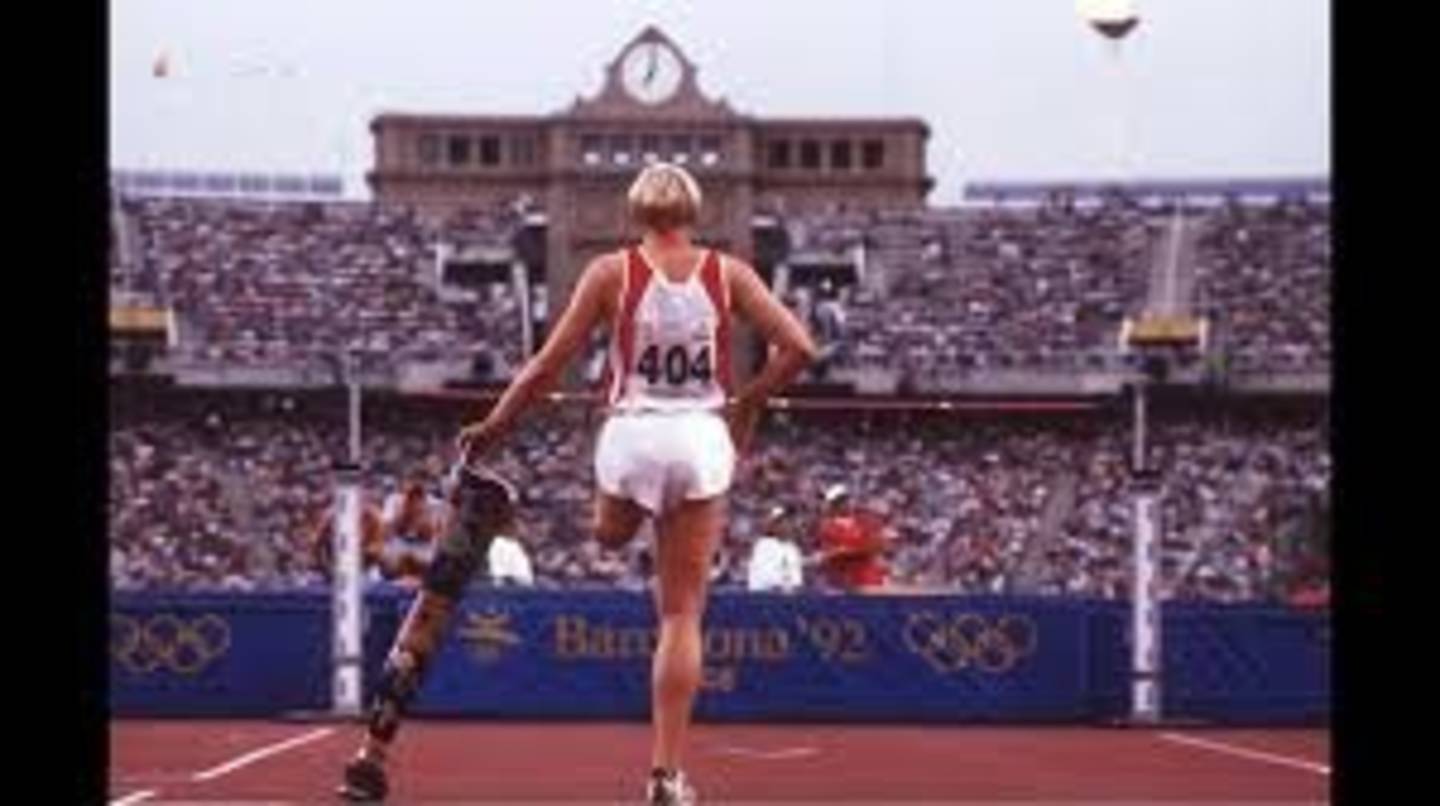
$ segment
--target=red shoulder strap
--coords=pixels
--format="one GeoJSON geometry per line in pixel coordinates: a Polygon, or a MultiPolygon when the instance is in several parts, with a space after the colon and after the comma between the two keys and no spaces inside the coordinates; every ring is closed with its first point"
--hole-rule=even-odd
{"type": "Polygon", "coordinates": [[[622,286],[621,301],[615,330],[621,364],[618,368],[612,368],[607,360],[606,373],[609,389],[607,397],[612,404],[618,399],[625,374],[634,359],[635,326],[634,321],[636,311],[650,280],[651,274],[637,248],[632,246],[625,253],[624,281],[622,286]]]}

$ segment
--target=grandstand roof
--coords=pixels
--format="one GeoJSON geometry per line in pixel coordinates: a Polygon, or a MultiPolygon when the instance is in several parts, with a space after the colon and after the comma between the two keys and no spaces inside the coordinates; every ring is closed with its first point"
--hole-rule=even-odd
{"type": "Polygon", "coordinates": [[[1163,179],[1140,180],[1122,183],[1092,180],[1002,181],[968,183],[965,189],[965,199],[989,201],[1001,198],[1019,200],[1039,199],[1054,191],[1067,190],[1080,197],[1097,195],[1121,185],[1130,193],[1141,195],[1172,196],[1222,196],[1230,194],[1244,196],[1330,195],[1330,179],[1322,177],[1281,177],[1275,178],[1163,179]]]}
{"type": "Polygon", "coordinates": [[[111,184],[115,190],[128,195],[140,195],[239,198],[272,198],[339,200],[343,195],[343,178],[337,174],[283,174],[191,171],[185,170],[129,170],[117,169],[110,172],[111,184]]]}

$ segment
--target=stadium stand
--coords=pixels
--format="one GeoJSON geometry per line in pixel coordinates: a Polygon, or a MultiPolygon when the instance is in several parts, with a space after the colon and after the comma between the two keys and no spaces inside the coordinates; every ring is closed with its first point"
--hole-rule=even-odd
{"type": "MultiPolygon", "coordinates": [[[[1129,435],[1122,420],[938,420],[895,415],[850,417],[843,428],[833,417],[789,415],[768,422],[733,500],[729,537],[716,562],[716,583],[741,585],[745,560],[764,512],[781,505],[806,529],[817,516],[821,493],[829,484],[844,483],[893,530],[895,578],[906,585],[971,592],[1069,594],[1114,598],[1125,597],[1131,514],[1125,469],[1129,435]],[[1043,535],[1042,515],[1068,475],[1077,480],[1074,502],[1055,535],[1043,535]],[[1032,555],[1041,561],[1034,575],[1021,566],[1032,555]]],[[[319,583],[324,571],[306,566],[307,533],[330,500],[332,460],[344,453],[344,417],[279,394],[246,412],[177,392],[173,403],[116,411],[112,420],[110,509],[113,580],[118,587],[288,587],[319,583]]],[[[1178,570],[1175,596],[1233,601],[1276,596],[1277,558],[1303,504],[1329,487],[1330,459],[1320,422],[1308,414],[1276,419],[1188,417],[1156,429],[1151,460],[1166,469],[1167,566],[1178,570]]],[[[555,407],[524,425],[494,463],[522,492],[523,539],[532,547],[539,584],[555,588],[600,583],[639,584],[638,543],[625,555],[603,553],[588,537],[593,478],[588,456],[595,425],[574,407],[555,407]]],[[[415,468],[443,469],[459,408],[423,416],[404,406],[381,405],[366,426],[367,490],[378,501],[415,468]]]]}
{"type": "MultiPolygon", "coordinates": [[[[312,362],[343,347],[359,347],[386,363],[483,354],[499,380],[524,361],[519,282],[444,289],[434,247],[504,253],[529,206],[514,203],[431,221],[406,208],[354,203],[116,196],[109,259],[112,292],[145,295],[175,309],[182,323],[179,357],[229,367],[312,362]]],[[[876,365],[900,369],[912,381],[993,368],[1069,373],[1112,361],[1119,322],[1145,305],[1152,260],[1175,209],[1108,192],[1082,202],[1056,191],[1031,204],[797,216],[784,220],[794,266],[815,258],[857,266],[851,281],[791,276],[781,298],[810,323],[826,346],[822,371],[876,365]]],[[[770,420],[734,497],[730,534],[715,567],[718,585],[738,584],[762,511],[777,504],[808,518],[826,484],[846,483],[893,528],[895,577],[904,584],[976,592],[1126,596],[1130,527],[1126,423],[985,421],[960,425],[864,417],[857,428],[794,415],[770,420]]],[[[318,584],[324,575],[307,562],[303,537],[329,502],[330,464],[344,448],[344,417],[318,416],[303,395],[275,394],[262,413],[188,402],[117,409],[110,444],[112,577],[117,588],[283,588],[318,584]]],[[[1156,430],[1151,460],[1164,469],[1167,577],[1173,596],[1228,601],[1279,596],[1281,541],[1329,486],[1330,462],[1322,423],[1313,416],[1269,422],[1190,415],[1156,430]]],[[[1329,362],[1329,208],[1324,200],[1230,198],[1218,204],[1183,205],[1196,310],[1215,322],[1233,371],[1326,370],[1329,362]]],[[[497,465],[526,491],[526,529],[540,585],[642,584],[639,556],[606,554],[586,539],[590,514],[589,415],[558,408],[537,419],[505,450],[497,465]]],[[[459,415],[388,418],[381,407],[365,424],[366,488],[381,497],[411,468],[443,466],[459,415]]]]}

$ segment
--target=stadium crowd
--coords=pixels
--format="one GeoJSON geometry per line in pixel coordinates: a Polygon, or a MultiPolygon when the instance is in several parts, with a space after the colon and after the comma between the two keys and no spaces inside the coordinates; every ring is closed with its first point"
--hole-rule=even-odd
{"type": "MultiPolygon", "coordinates": [[[[727,538],[715,561],[716,585],[743,585],[745,561],[770,509],[783,507],[785,528],[814,561],[814,530],[823,490],[839,483],[886,525],[892,546],[888,560],[896,585],[972,592],[1020,592],[1118,597],[1126,595],[1131,518],[1127,480],[1128,433],[1120,423],[982,421],[941,423],[870,416],[844,428],[815,418],[776,415],[769,420],[738,478],[727,538]],[[1074,489],[1069,510],[1051,501],[1067,483],[1074,489]]],[[[280,588],[320,583],[327,571],[310,563],[306,541],[317,516],[330,504],[333,460],[345,451],[343,419],[309,415],[282,399],[261,416],[131,414],[115,418],[112,431],[110,518],[113,581],[117,588],[280,588]]],[[[1151,458],[1165,473],[1165,561],[1170,595],[1229,601],[1273,595],[1281,544],[1304,502],[1329,488],[1329,456],[1319,422],[1292,418],[1276,422],[1185,420],[1156,426],[1151,458]]],[[[537,584],[551,587],[644,585],[643,539],[621,553],[603,552],[589,536],[593,483],[590,459],[595,422],[579,410],[557,408],[532,418],[494,458],[494,466],[521,490],[519,538],[533,556],[537,584]]],[[[454,418],[377,413],[365,432],[366,494],[377,501],[396,489],[406,475],[420,468],[436,488],[449,458],[454,418]]]]}
{"type": "MultiPolygon", "coordinates": [[[[813,563],[813,531],[822,491],[839,483],[887,525],[893,546],[887,562],[898,585],[977,592],[1021,592],[1118,597],[1127,595],[1131,525],[1127,429],[1120,423],[968,420],[960,425],[872,416],[836,421],[772,416],[740,474],[731,509],[730,534],[715,562],[716,584],[741,585],[750,547],[774,506],[813,563]]],[[[112,286],[174,306],[181,321],[180,353],[227,367],[308,361],[342,346],[361,347],[392,362],[486,352],[502,372],[523,362],[521,310],[513,285],[502,282],[456,296],[439,288],[434,246],[494,247],[508,242],[526,209],[518,204],[428,220],[405,208],[355,203],[282,203],[118,197],[109,257],[112,286]]],[[[784,299],[811,324],[826,347],[821,368],[884,366],[927,380],[982,369],[1070,370],[1105,360],[1120,320],[1144,303],[1154,254],[1174,211],[1113,194],[1087,205],[1058,194],[1039,205],[798,216],[785,221],[794,255],[863,256],[851,283],[834,278],[790,285],[784,299]]],[[[344,417],[320,416],[302,401],[276,394],[264,412],[129,410],[116,413],[110,440],[111,575],[116,588],[287,588],[324,582],[304,543],[331,502],[331,465],[344,451],[344,417]]],[[[1154,430],[1151,460],[1163,470],[1165,583],[1171,596],[1231,601],[1274,596],[1292,535],[1330,483],[1329,455],[1321,423],[1303,419],[1277,421],[1181,419],[1154,430]]],[[[1199,312],[1214,318],[1235,370],[1318,369],[1329,365],[1329,210],[1326,204],[1287,200],[1185,209],[1194,233],[1193,269],[1199,312]]],[[[556,408],[531,420],[495,460],[522,492],[522,529],[541,586],[645,585],[643,540],[617,555],[589,540],[593,416],[556,408]]],[[[381,407],[365,423],[366,493],[378,502],[419,467],[438,489],[457,418],[394,416],[381,407]]],[[[604,343],[595,343],[582,370],[594,381],[604,343]]]]}
{"type": "Polygon", "coordinates": [[[156,295],[174,308],[182,320],[181,347],[189,357],[230,366],[295,365],[313,361],[318,354],[349,347],[396,358],[433,359],[488,350],[504,365],[514,367],[522,360],[520,305],[512,286],[496,283],[481,291],[478,304],[463,304],[441,298],[434,245],[442,242],[455,247],[505,244],[518,214],[508,208],[495,211],[463,211],[435,223],[421,218],[408,208],[362,203],[273,203],[160,198],[122,199],[121,206],[135,223],[139,254],[125,277],[112,277],[112,284],[156,295]]]}
{"type": "Polygon", "coordinates": [[[1149,272],[1149,255],[1161,226],[1157,215],[1125,197],[1107,197],[1099,206],[1082,206],[1056,201],[1029,208],[990,208],[874,213],[863,223],[846,218],[801,220],[792,226],[791,240],[801,252],[846,253],[857,243],[866,246],[866,273],[854,289],[797,290],[793,306],[814,296],[817,303],[803,306],[804,314],[819,313],[818,299],[839,301],[841,342],[833,366],[884,365],[901,355],[903,369],[914,377],[934,377],[988,369],[1076,369],[1111,350],[1121,317],[1135,313],[1144,299],[1149,272]]]}
{"type": "MultiPolygon", "coordinates": [[[[794,252],[808,259],[851,260],[863,246],[865,270],[853,286],[824,282],[790,287],[785,301],[818,331],[832,337],[828,368],[896,365],[912,378],[935,379],[986,369],[1069,370],[1103,366],[1112,352],[1122,317],[1137,315],[1144,304],[1158,250],[1167,243],[1174,205],[1111,194],[1089,204],[1059,194],[1028,207],[995,206],[801,217],[788,224],[794,252]]],[[[1322,370],[1329,366],[1330,232],[1328,204],[1285,198],[1262,202],[1230,200],[1217,206],[1188,206],[1183,213],[1196,235],[1193,259],[1197,314],[1213,319],[1239,371],[1322,370]]]]}
{"type": "Polygon", "coordinates": [[[1243,371],[1322,371],[1330,367],[1331,235],[1329,206],[1300,198],[1267,205],[1227,203],[1203,219],[1196,245],[1196,285],[1202,313],[1224,325],[1223,335],[1235,369],[1243,371]]]}
{"type": "MultiPolygon", "coordinates": [[[[504,377],[522,362],[522,306],[513,286],[503,282],[460,296],[441,295],[433,248],[507,245],[526,207],[520,204],[460,212],[433,222],[404,207],[357,203],[278,203],[122,197],[118,222],[133,222],[132,261],[111,260],[112,285],[166,300],[182,317],[181,350],[188,356],[233,366],[311,362],[317,353],[355,345],[389,361],[479,354],[504,377]]],[[[1145,300],[1155,251],[1165,240],[1173,207],[1111,193],[1086,204],[1058,192],[1040,204],[798,216],[785,222],[793,255],[852,259],[863,246],[865,270],[854,284],[791,285],[785,298],[829,344],[824,368],[886,366],[922,382],[987,369],[1070,370],[1102,366],[1111,354],[1121,318],[1136,313],[1145,300]]],[[[1195,236],[1193,267],[1198,313],[1213,318],[1236,370],[1314,370],[1329,366],[1329,204],[1284,199],[1186,208],[1195,236]]]]}

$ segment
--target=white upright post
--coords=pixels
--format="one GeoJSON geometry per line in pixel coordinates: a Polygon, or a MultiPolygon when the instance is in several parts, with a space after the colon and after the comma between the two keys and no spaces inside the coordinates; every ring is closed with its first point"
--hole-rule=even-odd
{"type": "Polygon", "coordinates": [[[332,601],[333,640],[332,651],[332,712],[341,716],[359,716],[362,708],[363,610],[361,539],[362,508],[360,482],[360,406],[359,383],[354,370],[353,357],[347,353],[345,357],[345,380],[349,388],[349,458],[339,471],[336,514],[332,601]]]}
{"type": "Polygon", "coordinates": [[[1132,602],[1132,683],[1131,716],[1134,721],[1154,722],[1160,719],[1161,671],[1161,635],[1160,604],[1156,590],[1156,572],[1158,564],[1156,555],[1157,533],[1155,518],[1157,500],[1153,490],[1138,491],[1135,497],[1136,529],[1133,560],[1135,581],[1132,602]]]}
{"type": "Polygon", "coordinates": [[[1135,387],[1134,510],[1133,579],[1131,625],[1131,678],[1132,682],[1131,719],[1137,722],[1156,722],[1160,719],[1161,671],[1161,613],[1157,588],[1158,554],[1158,491],[1146,466],[1146,380],[1141,378],[1135,387]]]}

